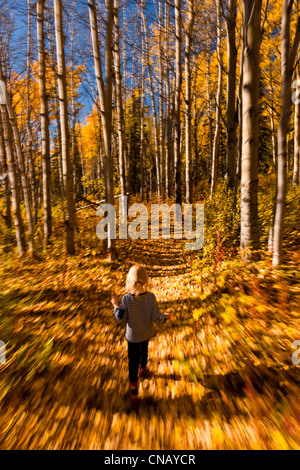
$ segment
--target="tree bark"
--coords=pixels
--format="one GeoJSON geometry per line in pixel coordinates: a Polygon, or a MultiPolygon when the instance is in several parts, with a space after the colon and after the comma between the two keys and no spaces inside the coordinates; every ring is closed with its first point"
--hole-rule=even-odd
{"type": "Polygon", "coordinates": [[[50,155],[49,117],[48,108],[48,97],[46,87],[46,71],[45,54],[44,31],[44,16],[45,0],[37,0],[37,29],[38,51],[39,73],[40,106],[41,128],[41,135],[42,143],[41,147],[42,159],[42,179],[43,195],[44,217],[44,241],[46,246],[49,244],[52,230],[51,197],[51,178],[50,155]]]}
{"type": "Polygon", "coordinates": [[[10,194],[9,179],[7,161],[6,154],[5,145],[3,137],[2,119],[0,114],[0,173],[2,177],[2,186],[4,194],[4,206],[6,210],[6,214],[4,215],[6,227],[9,229],[12,227],[11,202],[10,194]]]}
{"type": "Polygon", "coordinates": [[[227,86],[227,102],[226,106],[227,126],[227,138],[226,161],[226,178],[228,187],[232,189],[234,187],[235,179],[236,158],[237,142],[237,138],[236,131],[237,127],[236,114],[236,70],[237,60],[236,37],[237,0],[230,0],[228,7],[228,14],[225,16],[227,29],[227,45],[228,63],[227,86]]]}
{"type": "MultiPolygon", "coordinates": [[[[6,92],[6,106],[7,114],[13,135],[14,143],[18,165],[18,168],[20,172],[21,182],[21,186],[23,193],[25,208],[28,230],[28,241],[29,251],[32,256],[34,249],[34,234],[32,214],[31,204],[29,191],[26,171],[25,166],[25,161],[23,152],[21,144],[21,140],[14,111],[9,97],[6,92]]],[[[0,64],[0,80],[5,83],[4,77],[2,69],[2,64],[0,64]]],[[[7,125],[3,122],[5,121],[4,114],[2,115],[3,127],[7,125]]],[[[9,143],[12,147],[12,138],[9,143]]],[[[10,127],[9,130],[10,133],[10,127]]]]}
{"type": "MultiPolygon", "coordinates": [[[[106,0],[106,9],[107,13],[106,32],[105,59],[105,85],[103,79],[101,62],[100,49],[98,34],[98,29],[95,2],[94,0],[88,0],[89,9],[91,32],[96,80],[100,103],[105,152],[105,176],[106,200],[108,204],[114,205],[113,182],[113,163],[111,147],[112,145],[112,77],[113,55],[112,51],[113,43],[113,25],[114,15],[113,0],[106,0]]],[[[116,256],[115,240],[108,235],[108,243],[107,247],[110,259],[113,260],[116,256]]],[[[110,227],[108,227],[108,234],[110,234],[110,227]]]]}
{"type": "Polygon", "coordinates": [[[140,129],[140,166],[141,180],[141,184],[140,193],[142,201],[144,197],[144,178],[146,177],[146,173],[144,170],[145,148],[145,121],[144,117],[145,111],[144,109],[145,105],[145,63],[144,56],[145,52],[144,39],[142,36],[142,42],[141,65],[141,88],[140,111],[140,122],[141,120],[140,129]]]}
{"type": "Polygon", "coordinates": [[[243,111],[243,136],[241,170],[241,232],[240,245],[244,259],[256,258],[256,251],[259,247],[259,237],[258,214],[257,199],[258,177],[258,149],[259,127],[259,75],[260,71],[259,67],[260,55],[261,33],[261,14],[262,0],[243,0],[244,24],[244,42],[243,85],[242,93],[243,111]]]}
{"type": "Polygon", "coordinates": [[[170,37],[169,39],[170,31],[170,6],[169,2],[165,2],[165,54],[167,59],[165,75],[166,77],[165,81],[166,91],[166,110],[167,132],[166,146],[165,157],[165,194],[168,199],[171,195],[172,179],[172,174],[171,169],[173,158],[173,151],[174,145],[172,145],[172,109],[171,96],[170,73],[170,61],[169,57],[170,37]]]}
{"type": "Polygon", "coordinates": [[[210,176],[209,169],[210,171],[209,165],[210,165],[212,161],[213,141],[213,126],[212,115],[211,94],[211,80],[210,59],[211,61],[210,55],[208,49],[206,52],[206,84],[207,106],[207,112],[209,127],[209,141],[208,145],[209,151],[209,162],[207,165],[207,172],[208,176],[210,176]]]}
{"type": "Polygon", "coordinates": [[[222,85],[222,64],[221,41],[221,0],[216,0],[217,16],[217,46],[218,68],[218,84],[216,100],[216,123],[214,136],[212,156],[211,179],[211,185],[210,196],[211,198],[215,190],[217,179],[217,170],[219,150],[220,137],[221,125],[221,107],[222,85]]]}
{"type": "Polygon", "coordinates": [[[143,29],[144,32],[145,48],[147,67],[148,71],[149,83],[151,97],[153,112],[154,129],[155,133],[154,137],[155,139],[155,162],[156,168],[157,190],[157,195],[159,199],[162,195],[162,187],[161,176],[160,167],[161,169],[160,160],[160,150],[159,129],[157,113],[156,108],[155,95],[151,67],[149,45],[148,30],[146,21],[145,10],[145,1],[141,0],[141,9],[143,29]]]}
{"type": "Polygon", "coordinates": [[[55,33],[56,37],[57,64],[58,68],[58,84],[60,108],[60,124],[62,144],[62,163],[63,171],[64,191],[66,199],[66,217],[65,221],[66,233],[66,245],[67,253],[71,255],[75,253],[74,235],[75,227],[75,208],[73,182],[73,166],[70,153],[70,138],[68,116],[68,103],[66,77],[66,68],[64,46],[63,28],[62,7],[61,0],[54,0],[55,33]]]}
{"type": "Polygon", "coordinates": [[[35,165],[33,151],[33,138],[31,124],[31,102],[30,98],[31,82],[31,72],[32,50],[32,5],[31,0],[28,0],[28,27],[27,50],[27,72],[26,95],[26,124],[27,140],[26,144],[29,166],[29,172],[31,195],[31,203],[33,210],[33,225],[36,225],[38,217],[38,209],[37,186],[35,170],[35,165]]]}
{"type": "MultiPolygon", "coordinates": [[[[10,185],[12,197],[12,203],[13,215],[16,237],[17,246],[19,257],[25,256],[26,251],[26,245],[25,240],[24,227],[21,212],[20,199],[19,186],[13,150],[13,143],[11,131],[8,118],[6,106],[5,104],[1,104],[1,114],[3,135],[3,139],[5,144],[8,167],[10,185]]],[[[3,82],[3,76],[2,71],[0,66],[1,74],[1,79],[3,82]]]]}
{"type": "Polygon", "coordinates": [[[291,88],[292,74],[300,39],[300,17],[298,21],[293,45],[291,49],[290,39],[291,17],[292,12],[293,0],[284,0],[283,5],[281,29],[281,95],[282,101],[281,112],[278,130],[278,160],[277,183],[277,193],[275,209],[274,229],[273,236],[273,252],[272,263],[274,267],[282,263],[282,246],[284,223],[286,201],[287,185],[287,138],[291,109],[291,88]]]}
{"type": "MultiPolygon", "coordinates": [[[[50,57],[50,62],[52,65],[53,94],[53,101],[54,113],[56,128],[56,135],[55,140],[56,144],[58,177],[60,195],[63,202],[66,196],[64,190],[63,172],[62,161],[62,141],[61,136],[60,115],[58,91],[57,75],[55,57],[55,41],[53,35],[53,28],[52,29],[49,24],[49,33],[50,51],[49,50],[50,57]]],[[[65,209],[63,205],[62,207],[65,214],[65,209]]]]}
{"type": "Polygon", "coordinates": [[[159,134],[160,152],[159,150],[160,158],[160,167],[161,189],[161,195],[163,199],[165,195],[165,184],[164,186],[165,178],[165,137],[164,114],[164,105],[163,107],[164,98],[163,94],[164,88],[164,73],[163,60],[164,56],[163,43],[163,9],[162,11],[163,1],[159,0],[159,36],[158,40],[159,60],[159,134]]]}
{"type": "Polygon", "coordinates": [[[175,135],[174,146],[175,181],[175,203],[181,205],[182,201],[181,180],[181,136],[180,115],[181,93],[181,79],[182,81],[181,72],[181,0],[175,0],[175,38],[176,36],[175,45],[175,95],[174,118],[175,135]]]}
{"type": "Polygon", "coordinates": [[[114,42],[114,64],[116,87],[116,98],[117,126],[119,149],[119,169],[120,181],[121,193],[124,197],[126,194],[126,184],[125,171],[124,150],[125,145],[124,124],[124,115],[122,97],[122,84],[121,79],[120,56],[120,42],[119,19],[119,0],[114,0],[114,23],[115,27],[114,42]]]}
{"type": "MultiPolygon", "coordinates": [[[[293,175],[293,185],[295,186],[300,184],[300,100],[298,95],[295,105],[294,118],[294,154],[293,175]]],[[[300,85],[300,66],[298,62],[297,67],[297,71],[296,78],[298,88],[300,85]]]]}
{"type": "MultiPolygon", "coordinates": [[[[243,123],[242,125],[243,115],[242,99],[243,91],[243,76],[244,54],[244,34],[242,29],[241,36],[242,34],[242,40],[240,62],[240,72],[238,88],[237,93],[237,108],[239,128],[238,127],[237,148],[237,157],[235,177],[235,202],[237,199],[238,185],[240,181],[241,177],[241,170],[242,148],[242,135],[243,123]]],[[[234,205],[236,206],[236,202],[234,205]]]]}
{"type": "Polygon", "coordinates": [[[76,130],[76,120],[78,112],[78,109],[76,105],[75,82],[75,74],[74,51],[75,48],[74,43],[75,34],[74,27],[74,15],[76,0],[73,0],[71,8],[71,16],[69,29],[70,31],[70,59],[71,77],[70,81],[71,103],[71,156],[73,163],[73,176],[74,198],[74,205],[76,202],[77,198],[80,194],[81,188],[81,179],[82,175],[81,166],[78,143],[77,139],[76,130]]]}
{"type": "Polygon", "coordinates": [[[195,15],[194,4],[194,0],[188,0],[188,24],[187,29],[185,35],[185,83],[186,87],[185,88],[185,151],[186,163],[185,167],[186,199],[186,203],[188,204],[192,203],[192,190],[191,167],[192,156],[191,153],[191,42],[194,24],[195,15]]]}

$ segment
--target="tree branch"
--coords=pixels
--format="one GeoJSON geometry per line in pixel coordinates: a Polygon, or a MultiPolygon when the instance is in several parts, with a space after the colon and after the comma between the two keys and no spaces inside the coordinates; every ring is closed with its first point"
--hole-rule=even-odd
{"type": "Polygon", "coordinates": [[[261,27],[261,37],[264,33],[264,27],[267,17],[269,2],[269,0],[266,0],[265,8],[264,11],[264,15],[261,27]]]}
{"type": "Polygon", "coordinates": [[[297,54],[298,49],[300,41],[300,17],[298,17],[295,36],[294,41],[290,55],[289,62],[290,69],[291,73],[292,73],[294,66],[295,61],[297,54]]]}

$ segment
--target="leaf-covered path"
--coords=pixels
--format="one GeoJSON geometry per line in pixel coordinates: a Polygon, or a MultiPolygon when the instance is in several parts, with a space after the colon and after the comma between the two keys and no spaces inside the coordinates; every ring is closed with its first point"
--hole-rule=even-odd
{"type": "Polygon", "coordinates": [[[296,268],[292,266],[276,279],[270,267],[263,265],[258,273],[233,264],[225,269],[199,268],[184,252],[182,242],[171,240],[123,242],[118,262],[111,264],[100,258],[98,253],[82,251],[79,256],[65,260],[56,252],[41,260],[16,264],[12,273],[11,259],[4,258],[1,271],[2,289],[0,296],[1,312],[0,332],[7,345],[7,364],[0,369],[0,449],[127,449],[299,448],[299,370],[291,362],[291,342],[299,328],[299,285],[296,268]],[[162,311],[172,312],[172,319],[159,329],[149,348],[151,378],[140,380],[140,404],[138,412],[129,410],[127,352],[123,329],[116,325],[112,316],[111,295],[122,296],[127,268],[135,262],[147,264],[152,282],[151,288],[157,297],[162,311]],[[290,292],[284,294],[284,284],[290,292]]]}

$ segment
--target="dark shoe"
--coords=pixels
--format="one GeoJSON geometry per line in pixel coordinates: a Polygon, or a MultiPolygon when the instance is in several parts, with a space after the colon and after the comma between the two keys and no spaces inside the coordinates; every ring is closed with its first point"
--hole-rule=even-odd
{"type": "Polygon", "coordinates": [[[147,367],[143,369],[141,366],[140,371],[140,377],[144,378],[148,378],[150,377],[150,373],[148,369],[147,368],[147,367]]]}
{"type": "Polygon", "coordinates": [[[130,395],[131,407],[134,409],[136,409],[138,405],[138,384],[137,382],[135,383],[130,383],[130,395]]]}
{"type": "Polygon", "coordinates": [[[138,397],[139,396],[130,394],[130,398],[131,408],[135,410],[138,408],[138,404],[139,402],[138,397]]]}

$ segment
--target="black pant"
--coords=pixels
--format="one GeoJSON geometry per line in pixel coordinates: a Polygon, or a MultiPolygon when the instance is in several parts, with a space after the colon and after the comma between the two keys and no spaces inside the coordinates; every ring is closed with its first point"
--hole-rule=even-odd
{"type": "Polygon", "coordinates": [[[140,364],[142,368],[146,368],[148,357],[148,345],[149,341],[146,341],[138,343],[132,343],[128,341],[128,349],[129,371],[129,378],[131,383],[137,382],[138,376],[137,378],[139,366],[140,364]]]}

